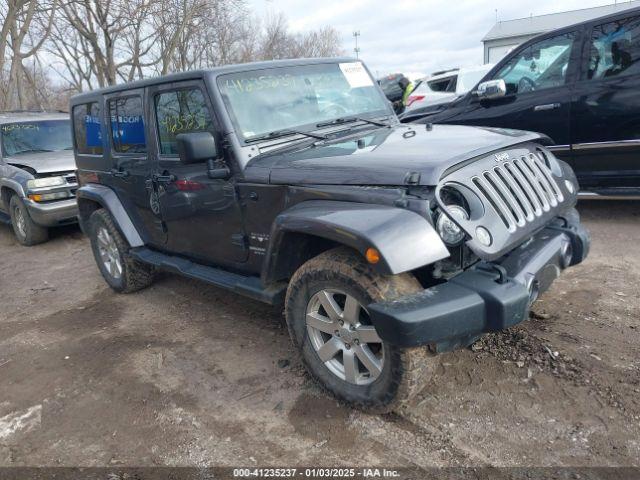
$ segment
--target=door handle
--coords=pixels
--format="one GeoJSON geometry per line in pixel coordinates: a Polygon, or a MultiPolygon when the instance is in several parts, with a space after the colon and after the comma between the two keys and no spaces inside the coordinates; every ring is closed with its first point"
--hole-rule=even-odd
{"type": "Polygon", "coordinates": [[[158,182],[156,183],[168,184],[173,182],[176,180],[176,176],[171,174],[165,174],[161,175],[155,174],[152,177],[153,181],[158,182]]]}
{"type": "Polygon", "coordinates": [[[115,177],[121,178],[125,178],[129,176],[130,174],[131,173],[125,170],[113,169],[112,169],[110,173],[115,177]]]}
{"type": "Polygon", "coordinates": [[[561,103],[552,103],[548,104],[538,105],[534,107],[534,111],[544,111],[556,109],[561,107],[561,103]]]}

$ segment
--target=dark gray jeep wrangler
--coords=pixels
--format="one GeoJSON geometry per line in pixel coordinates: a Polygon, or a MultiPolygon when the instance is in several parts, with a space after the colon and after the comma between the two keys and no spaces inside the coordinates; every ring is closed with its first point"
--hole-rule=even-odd
{"type": "Polygon", "coordinates": [[[526,320],[531,305],[563,270],[584,260],[590,243],[574,208],[578,188],[573,171],[544,147],[550,140],[536,133],[488,128],[399,124],[388,102],[362,63],[352,59],[321,59],[248,64],[172,75],[74,96],[71,103],[79,181],[78,199],[81,225],[91,239],[94,255],[105,280],[116,291],[131,292],[150,285],[158,269],[175,272],[275,305],[283,304],[290,333],[312,375],[338,397],[364,408],[384,412],[408,401],[427,382],[435,353],[470,344],[483,333],[502,329],[526,320]]]}
{"type": "Polygon", "coordinates": [[[23,245],[30,246],[46,241],[51,227],[77,222],[77,208],[75,196],[77,186],[69,118],[66,113],[26,112],[0,112],[0,221],[12,225],[17,240],[23,245]]]}

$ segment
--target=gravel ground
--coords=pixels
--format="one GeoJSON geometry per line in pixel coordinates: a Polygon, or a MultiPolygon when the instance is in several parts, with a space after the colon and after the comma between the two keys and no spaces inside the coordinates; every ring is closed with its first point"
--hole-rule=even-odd
{"type": "Polygon", "coordinates": [[[471,348],[437,356],[437,374],[413,407],[395,415],[371,416],[338,404],[317,388],[307,377],[289,342],[281,311],[197,282],[166,274],[152,287],[132,295],[117,295],[106,287],[93,261],[88,242],[75,226],[59,230],[49,243],[31,249],[17,245],[8,227],[0,226],[0,466],[200,466],[367,465],[424,467],[449,466],[640,466],[640,202],[584,202],[578,206],[593,236],[592,256],[583,264],[566,272],[536,305],[531,319],[520,327],[485,337],[471,348]]]}

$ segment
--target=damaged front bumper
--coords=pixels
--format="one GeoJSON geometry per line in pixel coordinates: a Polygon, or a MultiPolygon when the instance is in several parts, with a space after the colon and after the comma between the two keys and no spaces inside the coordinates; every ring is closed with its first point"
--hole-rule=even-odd
{"type": "Polygon", "coordinates": [[[439,352],[470,344],[483,333],[501,330],[517,324],[528,318],[530,306],[551,284],[565,268],[582,262],[588,254],[590,243],[589,234],[579,221],[578,213],[573,211],[563,218],[558,218],[523,244],[495,262],[482,262],[444,283],[415,294],[391,301],[372,304],[367,307],[374,325],[382,340],[396,346],[405,347],[432,345],[439,352]]]}

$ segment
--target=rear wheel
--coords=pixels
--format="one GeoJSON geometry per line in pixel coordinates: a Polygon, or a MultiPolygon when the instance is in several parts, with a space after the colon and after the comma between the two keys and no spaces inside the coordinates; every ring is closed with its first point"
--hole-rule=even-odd
{"type": "Polygon", "coordinates": [[[21,198],[14,194],[9,202],[12,225],[15,236],[19,243],[26,246],[31,246],[42,243],[48,240],[48,229],[35,223],[31,218],[25,205],[21,198]]]}
{"type": "Polygon", "coordinates": [[[105,280],[111,288],[118,292],[129,293],[139,290],[148,286],[153,282],[155,271],[153,267],[133,259],[129,254],[129,245],[115,225],[109,213],[103,209],[98,209],[92,213],[89,222],[89,235],[95,260],[105,280]]]}
{"type": "Polygon", "coordinates": [[[432,371],[433,359],[425,347],[402,349],[386,343],[380,338],[371,322],[366,306],[373,302],[392,299],[422,290],[420,283],[410,274],[383,276],[378,274],[354,251],[341,247],[324,253],[304,264],[294,275],[288,288],[285,313],[290,333],[294,342],[299,348],[309,371],[319,383],[339,398],[364,409],[379,412],[390,411],[408,403],[426,384],[432,371]]]}

